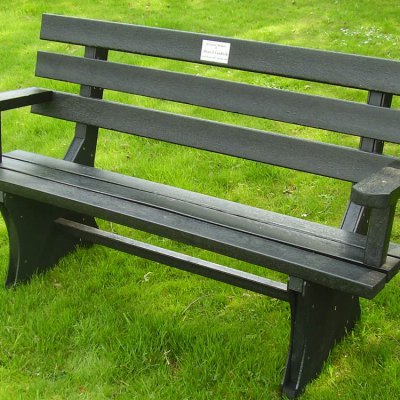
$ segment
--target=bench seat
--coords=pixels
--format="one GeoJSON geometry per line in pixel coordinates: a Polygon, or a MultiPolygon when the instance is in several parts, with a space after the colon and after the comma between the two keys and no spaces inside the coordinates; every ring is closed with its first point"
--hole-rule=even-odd
{"type": "Polygon", "coordinates": [[[363,265],[362,258],[365,245],[365,236],[245,205],[140,179],[18,150],[5,154],[0,171],[0,190],[44,203],[55,204],[60,207],[160,235],[248,262],[334,288],[340,287],[344,292],[368,298],[374,297],[399,267],[398,249],[393,248],[384,266],[379,270],[363,265]]]}

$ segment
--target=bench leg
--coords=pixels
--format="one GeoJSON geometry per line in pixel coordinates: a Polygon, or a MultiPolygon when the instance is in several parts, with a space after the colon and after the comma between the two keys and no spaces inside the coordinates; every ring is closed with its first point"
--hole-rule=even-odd
{"type": "Polygon", "coordinates": [[[355,323],[360,317],[360,307],[358,297],[295,278],[291,278],[289,282],[289,289],[292,295],[291,306],[291,317],[292,315],[290,345],[286,368],[281,388],[282,394],[290,398],[294,398],[300,395],[304,390],[305,386],[319,374],[333,346],[354,328],[355,323]]]}
{"type": "MultiPolygon", "coordinates": [[[[79,245],[87,245],[80,240],[61,232],[54,223],[54,219],[61,217],[83,222],[88,224],[86,218],[52,206],[16,196],[3,193],[3,201],[0,205],[1,211],[7,227],[9,236],[9,264],[5,287],[10,287],[27,281],[36,273],[43,272],[55,265],[60,258],[72,251],[79,245]]],[[[94,219],[88,219],[91,225],[95,224],[94,219]]]]}

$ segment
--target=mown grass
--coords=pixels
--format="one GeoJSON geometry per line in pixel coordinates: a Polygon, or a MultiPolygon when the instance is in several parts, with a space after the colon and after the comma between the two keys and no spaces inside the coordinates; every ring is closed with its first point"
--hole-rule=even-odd
{"type": "MultiPolygon", "coordinates": [[[[0,290],[0,399],[277,399],[289,338],[289,311],[286,304],[103,248],[96,248],[81,250],[61,261],[59,267],[15,290],[0,290]]],[[[59,1],[3,0],[0,6],[0,90],[31,86],[49,86],[49,82],[34,77],[35,54],[38,49],[54,49],[81,54],[81,48],[39,42],[40,15],[49,12],[211,33],[229,36],[400,59],[400,8],[391,1],[256,1],[150,0],[124,1],[59,1]]],[[[335,226],[339,225],[347,200],[349,184],[245,161],[102,131],[97,162],[101,167],[282,212],[335,226]]],[[[400,397],[400,332],[399,279],[395,278],[375,300],[362,302],[364,316],[353,333],[333,351],[322,374],[305,392],[303,399],[394,399],[400,397]]],[[[62,158],[72,137],[73,125],[30,115],[28,109],[7,112],[3,119],[3,144],[6,151],[17,148],[62,158]]],[[[248,126],[355,146],[356,139],[338,135],[190,107],[167,104],[141,98],[120,96],[122,100],[248,126]]],[[[254,74],[232,72],[228,78],[262,85],[363,101],[366,93],[254,74]]],[[[103,227],[229,265],[254,271],[260,269],[146,234],[101,222],[103,227]]],[[[226,70],[155,60],[152,65],[225,79],[226,70]]],[[[0,253],[1,277],[6,275],[8,246],[6,230],[3,223],[0,227],[0,253]]],[[[77,87],[58,83],[57,88],[77,91],[77,87]]],[[[398,241],[400,230],[397,220],[392,238],[398,241]]],[[[400,155],[396,147],[388,146],[388,153],[400,155]]],[[[111,53],[111,60],[128,59],[111,53]]]]}

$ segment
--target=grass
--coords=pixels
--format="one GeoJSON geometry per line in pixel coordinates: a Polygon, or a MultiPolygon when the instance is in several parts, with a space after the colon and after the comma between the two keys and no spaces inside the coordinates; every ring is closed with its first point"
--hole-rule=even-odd
{"type": "MultiPolygon", "coordinates": [[[[0,399],[230,399],[278,399],[278,388],[283,370],[289,337],[289,312],[287,304],[96,246],[89,250],[81,250],[61,261],[58,267],[15,290],[0,292],[0,399]]],[[[43,12],[57,13],[217,34],[264,41],[400,59],[400,8],[391,1],[305,1],[171,0],[103,1],[95,4],[91,1],[3,0],[0,5],[0,90],[31,86],[48,86],[50,82],[34,77],[35,52],[39,49],[58,49],[81,54],[81,48],[39,42],[40,17],[43,12]]],[[[101,167],[222,197],[335,226],[339,225],[346,204],[349,186],[340,182],[221,156],[125,136],[102,131],[97,162],[101,167]]],[[[309,386],[302,399],[394,399],[400,397],[400,333],[399,278],[395,278],[373,301],[362,301],[363,318],[351,335],[334,349],[320,377],[309,386]]],[[[8,111],[3,118],[3,142],[5,151],[18,148],[58,157],[64,154],[72,137],[73,125],[33,116],[26,110],[8,111]]],[[[231,123],[243,123],[249,126],[356,146],[354,139],[284,124],[273,123],[185,106],[173,106],[180,111],[231,123]]],[[[233,72],[230,78],[255,84],[365,101],[365,93],[253,74],[233,72]]],[[[253,271],[254,267],[135,231],[135,237],[212,260],[253,271]]],[[[155,65],[223,78],[225,71],[157,60],[155,65]]],[[[0,269],[3,279],[6,271],[8,248],[6,228],[0,224],[0,269]]],[[[147,103],[156,108],[171,109],[171,105],[139,98],[121,96],[122,100],[147,103]]],[[[102,226],[130,235],[125,228],[101,222],[102,226]]],[[[396,220],[392,239],[399,241],[400,227],[396,220]]],[[[399,155],[398,149],[388,145],[387,153],[399,155]]],[[[111,59],[120,60],[119,54],[111,54],[111,59]]],[[[59,83],[57,87],[65,89],[67,85],[59,83]]]]}

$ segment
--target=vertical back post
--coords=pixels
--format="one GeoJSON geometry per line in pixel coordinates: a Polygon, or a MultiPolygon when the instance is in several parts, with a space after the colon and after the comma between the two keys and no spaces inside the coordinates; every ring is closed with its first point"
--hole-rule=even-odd
{"type": "MultiPolygon", "coordinates": [[[[368,224],[370,216],[370,212],[367,208],[354,203],[350,201],[342,222],[341,229],[362,234],[367,234],[368,228],[368,224]]],[[[373,91],[369,91],[367,103],[374,106],[390,108],[392,101],[392,95],[387,93],[373,91]]],[[[373,153],[382,154],[384,146],[384,142],[382,141],[369,138],[361,138],[359,148],[362,151],[373,153]]]]}
{"type": "Polygon", "coordinates": [[[0,111],[0,163],[2,163],[2,121],[1,117],[2,115],[0,111]]]}
{"type": "MultiPolygon", "coordinates": [[[[90,166],[94,166],[97,143],[98,131],[99,127],[77,123],[76,126],[74,138],[64,158],[66,160],[90,166]]],[[[107,60],[108,54],[108,50],[103,48],[92,47],[86,46],[84,57],[94,59],[103,60],[107,60]]],[[[81,96],[101,99],[103,95],[103,89],[101,88],[85,85],[81,85],[80,92],[81,96]]]]}

